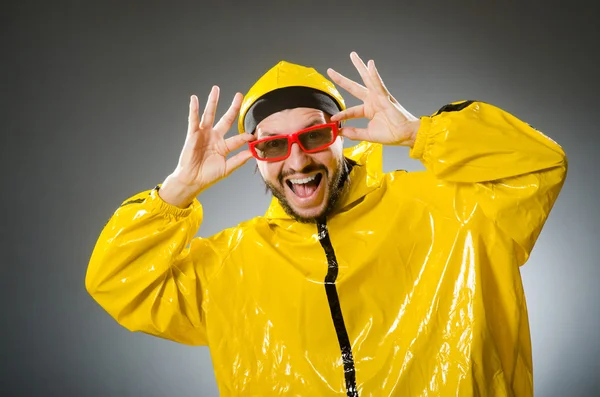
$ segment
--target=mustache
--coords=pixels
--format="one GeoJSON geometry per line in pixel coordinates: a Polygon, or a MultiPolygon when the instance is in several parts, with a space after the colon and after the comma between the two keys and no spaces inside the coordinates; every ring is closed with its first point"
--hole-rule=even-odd
{"type": "Polygon", "coordinates": [[[288,176],[293,175],[299,173],[304,174],[319,171],[324,171],[325,175],[328,176],[328,172],[327,168],[323,165],[319,164],[312,164],[305,167],[300,170],[295,170],[291,169],[283,171],[278,177],[278,181],[283,187],[283,179],[288,176]]]}

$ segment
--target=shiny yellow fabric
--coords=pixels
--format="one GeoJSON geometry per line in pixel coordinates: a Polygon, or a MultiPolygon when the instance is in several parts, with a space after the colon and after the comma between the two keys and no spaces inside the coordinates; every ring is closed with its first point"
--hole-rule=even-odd
{"type": "MultiPolygon", "coordinates": [[[[341,207],[328,221],[329,234],[339,266],[336,287],[352,349],[358,396],[531,396],[533,387],[531,346],[526,306],[519,269],[526,261],[563,184],[568,166],[564,152],[557,143],[509,114],[489,104],[475,102],[464,108],[424,117],[410,156],[423,162],[427,171],[382,173],[382,146],[364,142],[344,152],[359,163],[352,170],[341,207]]],[[[202,221],[202,205],[196,200],[188,209],[178,209],[162,201],[154,189],[135,196],[118,208],[100,235],[89,264],[85,286],[94,299],[124,327],[186,344],[209,345],[221,396],[346,396],[342,359],[324,287],[328,264],[315,225],[293,222],[274,199],[267,213],[207,238],[194,237],[202,221]]]]}
{"type": "Polygon", "coordinates": [[[292,63],[282,60],[266,72],[249,90],[244,97],[241,106],[238,121],[238,129],[239,133],[244,133],[244,119],[249,109],[259,98],[268,93],[275,90],[288,87],[299,86],[312,88],[323,92],[329,95],[334,99],[341,110],[346,110],[345,101],[333,83],[327,79],[313,68],[292,63]]]}

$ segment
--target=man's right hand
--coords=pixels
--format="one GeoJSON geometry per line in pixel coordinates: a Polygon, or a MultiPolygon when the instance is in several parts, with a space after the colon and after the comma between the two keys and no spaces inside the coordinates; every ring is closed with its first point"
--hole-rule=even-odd
{"type": "Polygon", "coordinates": [[[202,191],[227,176],[247,162],[252,156],[249,150],[241,151],[227,160],[226,156],[231,152],[238,149],[248,142],[254,140],[255,136],[249,133],[240,134],[224,140],[224,137],[234,122],[239,111],[243,97],[241,93],[236,94],[230,107],[217,124],[213,126],[219,95],[219,87],[213,86],[201,119],[200,120],[198,98],[193,94],[190,99],[187,136],[175,171],[165,179],[159,191],[160,197],[167,203],[186,209],[202,191]]]}

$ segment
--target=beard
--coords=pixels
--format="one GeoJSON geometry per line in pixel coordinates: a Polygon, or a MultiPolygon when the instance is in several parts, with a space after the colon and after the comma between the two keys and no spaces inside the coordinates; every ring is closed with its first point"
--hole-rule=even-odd
{"type": "Polygon", "coordinates": [[[285,197],[283,180],[286,175],[285,173],[280,174],[278,178],[279,183],[282,188],[278,188],[273,184],[263,179],[267,193],[270,191],[274,197],[276,197],[287,215],[301,223],[315,223],[320,219],[327,217],[335,208],[338,201],[343,191],[345,183],[348,178],[351,169],[356,163],[352,160],[344,158],[337,163],[332,175],[329,175],[329,171],[324,165],[311,165],[298,172],[303,173],[308,173],[316,171],[323,171],[328,180],[328,195],[325,199],[327,203],[323,210],[318,215],[311,217],[304,217],[297,213],[291,206],[285,197]]]}

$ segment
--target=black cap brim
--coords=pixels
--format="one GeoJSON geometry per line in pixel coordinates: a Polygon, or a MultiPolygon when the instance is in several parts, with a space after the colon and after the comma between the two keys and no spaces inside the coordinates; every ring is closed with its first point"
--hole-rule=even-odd
{"type": "Polygon", "coordinates": [[[248,110],[244,119],[244,132],[253,133],[260,122],[269,116],[282,110],[298,108],[312,108],[320,110],[330,115],[338,113],[341,109],[335,99],[327,93],[312,88],[301,86],[292,86],[277,89],[269,92],[258,99],[248,110]]]}

